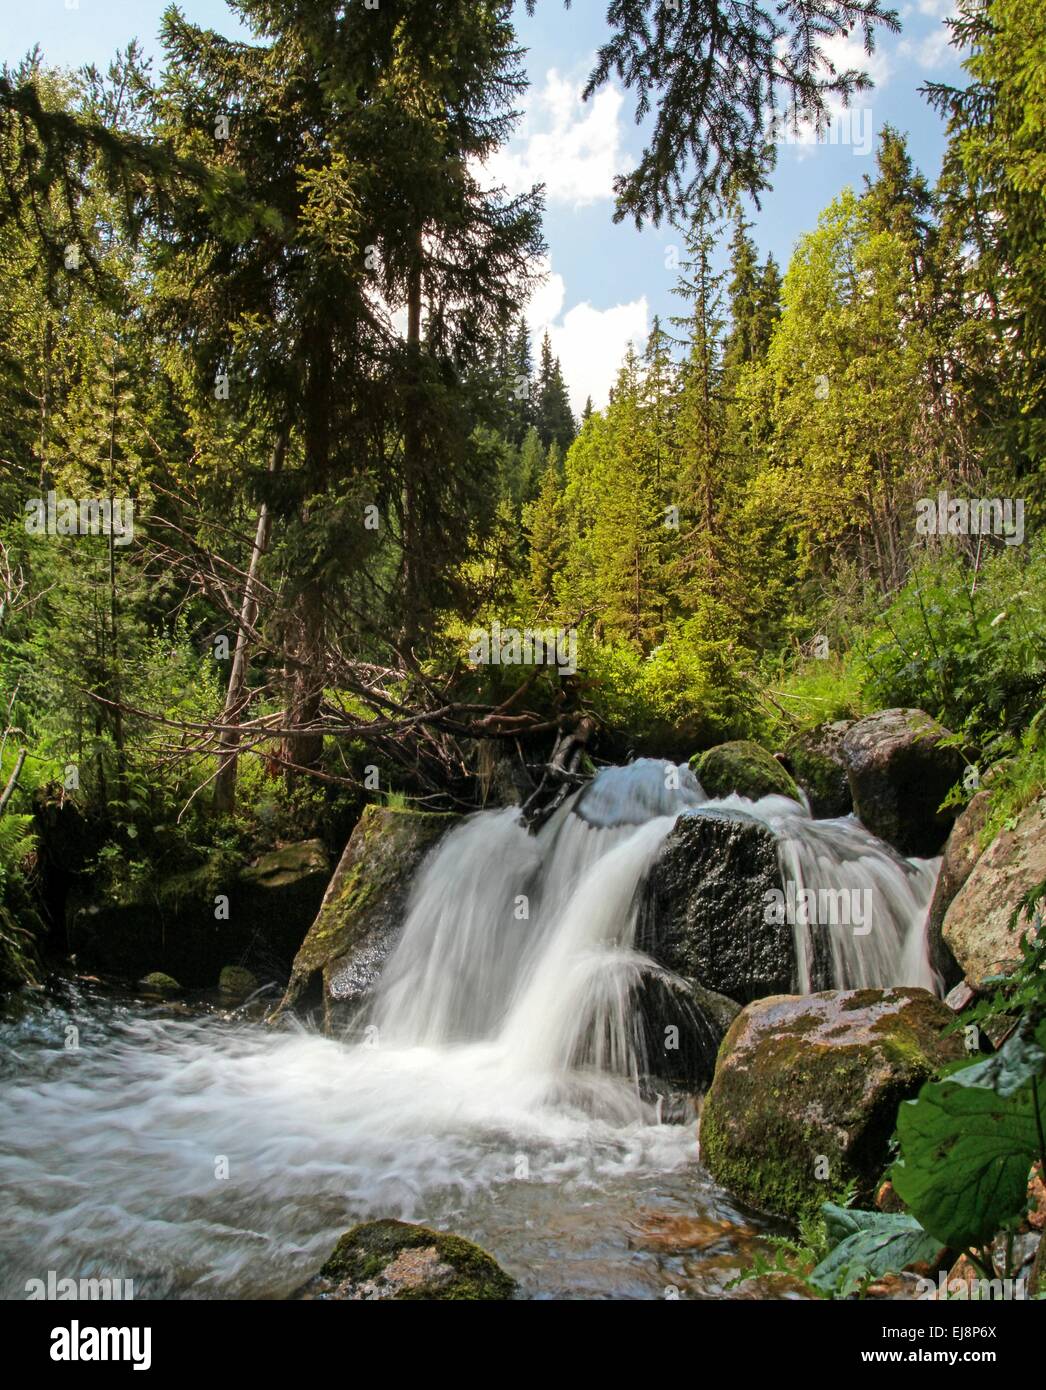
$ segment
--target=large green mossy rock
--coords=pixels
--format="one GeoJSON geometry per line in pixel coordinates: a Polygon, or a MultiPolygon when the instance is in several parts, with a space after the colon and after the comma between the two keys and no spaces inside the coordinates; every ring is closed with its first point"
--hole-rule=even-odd
{"type": "Polygon", "coordinates": [[[1046,797],[1026,807],[1012,827],[1001,831],[982,853],[976,854],[976,844],[972,840],[965,858],[974,860],[961,886],[949,902],[941,927],[941,937],[970,985],[978,989],[990,976],[1009,973],[1020,958],[1020,937],[1031,925],[1027,912],[1019,916],[1014,928],[1010,925],[1021,901],[1031,890],[1046,882],[1046,797]]]}
{"type": "Polygon", "coordinates": [[[315,918],[295,958],[289,986],[274,1017],[301,1003],[310,1004],[310,988],[322,974],[325,1021],[330,1028],[348,1021],[372,989],[392,949],[402,925],[412,880],[426,854],[460,818],[456,815],[367,805],[347,844],[315,918]]]}
{"type": "Polygon", "coordinates": [[[705,1101],[700,1128],[700,1155],[713,1177],[742,1201],[795,1221],[816,1211],[824,1201],[839,1199],[853,1180],[860,1200],[869,1204],[886,1163],[900,1102],[910,1098],[947,1063],[964,1055],[960,1034],[946,1031],[955,1020],[950,1011],[927,990],[907,988],[886,990],[827,991],[813,995],[771,997],[749,1005],[732,1024],[720,1051],[714,1081],[705,1101]]]}
{"type": "Polygon", "coordinates": [[[796,968],[794,932],[787,923],[767,919],[767,894],[783,891],[775,835],[763,822],[744,812],[706,807],[681,815],[664,842],[643,886],[637,925],[636,946],[669,971],[739,1003],[795,988],[796,968]]]}
{"type": "Polygon", "coordinates": [[[930,857],[940,853],[957,814],[953,808],[941,809],[941,804],[963,773],[964,762],[959,750],[944,742],[949,732],[922,710],[897,708],[879,712],[852,725],[842,740],[842,751],[853,797],[854,811],[865,827],[906,856],[930,857]]]}
{"type": "Polygon", "coordinates": [[[242,866],[218,860],[170,877],[157,886],[115,902],[80,899],[71,903],[68,922],[69,946],[80,966],[136,980],[160,970],[190,988],[214,988],[224,966],[237,961],[265,981],[285,977],[319,907],[330,876],[330,863],[323,842],[311,840],[290,844],[263,855],[253,864],[242,866]]]}
{"type": "Polygon", "coordinates": [[[714,798],[724,797],[733,793],[754,800],[769,795],[780,795],[799,800],[799,791],[793,779],[779,761],[759,745],[746,741],[733,741],[716,746],[693,758],[690,764],[707,795],[714,798]]]}
{"type": "Polygon", "coordinates": [[[502,1301],[512,1298],[516,1285],[491,1256],[470,1241],[421,1226],[394,1220],[380,1220],[359,1225],[343,1235],[321,1270],[296,1295],[303,1299],[362,1301],[388,1300],[409,1301],[502,1301]]]}
{"type": "Polygon", "coordinates": [[[855,721],[842,720],[824,723],[795,735],[784,748],[785,765],[808,798],[811,812],[815,818],[836,818],[851,814],[853,803],[842,748],[843,739],[855,721]]]}

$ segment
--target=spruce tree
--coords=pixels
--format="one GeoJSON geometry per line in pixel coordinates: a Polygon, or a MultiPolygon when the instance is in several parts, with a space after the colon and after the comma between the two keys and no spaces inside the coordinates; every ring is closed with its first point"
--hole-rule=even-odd
{"type": "Polygon", "coordinates": [[[553,357],[549,335],[547,330],[542,341],[536,391],[536,424],[542,443],[546,449],[554,442],[564,454],[575,438],[577,430],[559,360],[553,357]]]}
{"type": "Polygon", "coordinates": [[[713,583],[718,567],[718,539],[722,521],[721,495],[726,485],[725,396],[723,378],[723,285],[726,273],[714,270],[712,259],[717,240],[714,224],[703,211],[693,221],[686,238],[687,259],[681,263],[679,281],[672,291],[690,305],[688,314],[673,317],[673,324],[686,330],[687,356],[682,366],[676,423],[677,464],[681,522],[674,573],[681,589],[713,583]]]}
{"type": "MultiPolygon", "coordinates": [[[[188,195],[176,206],[156,260],[168,322],[192,343],[202,388],[228,379],[227,415],[267,426],[274,456],[287,458],[279,477],[260,459],[255,486],[279,511],[276,534],[293,610],[282,639],[290,660],[289,720],[307,726],[318,714],[325,677],[324,647],[339,585],[355,586],[354,608],[373,607],[359,576],[378,545],[396,542],[399,575],[384,613],[373,610],[374,636],[397,622],[408,646],[424,633],[430,615],[451,593],[462,543],[491,523],[496,497],[473,427],[477,401],[468,376],[494,354],[501,325],[516,315],[529,287],[526,268],[541,249],[535,196],[507,200],[477,183],[474,169],[507,135],[514,118],[510,101],[524,84],[503,4],[450,0],[438,7],[417,0],[373,10],[358,0],[335,8],[324,0],[239,0],[235,7],[254,28],[258,42],[235,44],[168,11],[162,32],[169,63],[158,103],[162,133],[178,151],[210,164],[233,187],[250,188],[264,206],[257,215],[188,195]],[[376,534],[362,524],[366,504],[376,505],[385,529],[376,534]],[[381,304],[406,311],[407,334],[401,338],[381,304]]],[[[307,733],[287,744],[289,762],[310,765],[319,757],[320,739],[307,733]]]]}

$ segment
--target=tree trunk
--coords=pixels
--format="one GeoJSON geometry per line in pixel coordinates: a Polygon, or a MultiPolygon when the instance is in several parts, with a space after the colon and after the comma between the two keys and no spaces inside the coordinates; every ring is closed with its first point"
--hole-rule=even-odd
{"type": "MultiPolygon", "coordinates": [[[[256,578],[262,556],[267,552],[271,531],[271,514],[267,503],[263,503],[259,512],[255,538],[242,599],[232,665],[222,719],[224,725],[238,725],[246,701],[249,654],[249,630],[256,624],[258,609],[256,578]]],[[[221,763],[215,783],[213,810],[216,815],[232,815],[235,805],[238,764],[237,749],[241,739],[238,730],[223,734],[221,741],[221,763]]],[[[282,467],[287,445],[286,437],[281,437],[276,443],[269,466],[270,472],[275,473],[282,467]]]]}
{"type": "MultiPolygon", "coordinates": [[[[409,651],[417,639],[421,604],[419,569],[420,546],[417,531],[417,480],[421,466],[422,441],[418,418],[418,406],[409,400],[404,432],[404,459],[402,503],[403,589],[404,602],[402,636],[404,645],[409,651]]],[[[408,292],[407,342],[414,389],[419,385],[423,299],[422,278],[423,238],[420,230],[417,235],[417,259],[408,292]]]]}

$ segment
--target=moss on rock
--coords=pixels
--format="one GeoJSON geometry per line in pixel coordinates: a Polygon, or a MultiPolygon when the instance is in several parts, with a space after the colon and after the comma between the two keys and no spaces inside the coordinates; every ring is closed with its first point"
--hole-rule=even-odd
{"type": "Polygon", "coordinates": [[[833,818],[848,815],[852,810],[853,802],[842,752],[842,741],[854,721],[835,721],[816,726],[793,737],[784,750],[785,763],[795,780],[808,797],[812,814],[817,818],[833,818]]]}
{"type": "Polygon", "coordinates": [[[816,1211],[824,1201],[838,1199],[853,1181],[862,1200],[870,1201],[885,1164],[900,1102],[910,1097],[946,1063],[963,1055],[960,1037],[947,1031],[953,1016],[931,993],[921,989],[864,990],[766,998],[747,1007],[732,1025],[723,1042],[700,1124],[701,1157],[715,1178],[745,1202],[796,1221],[816,1211]]]}
{"type": "Polygon", "coordinates": [[[316,916],[295,958],[289,986],[273,1018],[298,1004],[318,972],[323,972],[325,1021],[330,1029],[336,1021],[335,1014],[351,1013],[373,985],[398,933],[413,877],[426,853],[461,818],[455,814],[422,812],[404,808],[367,805],[346,846],[316,916]]]}
{"type": "Polygon", "coordinates": [[[317,1275],[298,1293],[300,1298],[329,1300],[466,1301],[502,1301],[512,1298],[516,1285],[491,1256],[470,1241],[422,1226],[391,1219],[362,1223],[343,1235],[317,1275]]]}
{"type": "Polygon", "coordinates": [[[769,795],[783,795],[799,801],[799,790],[790,774],[773,756],[758,744],[742,740],[721,744],[691,759],[691,766],[709,797],[722,797],[735,793],[753,800],[769,795]]]}
{"type": "Polygon", "coordinates": [[[182,987],[178,981],[165,972],[155,971],[145,976],[140,982],[141,987],[152,993],[168,996],[172,996],[182,992],[182,987]]]}
{"type": "Polygon", "coordinates": [[[258,980],[254,973],[244,967],[233,965],[222,968],[219,978],[219,988],[223,994],[238,997],[244,997],[254,992],[258,987],[258,980]]]}
{"type": "Polygon", "coordinates": [[[263,855],[247,868],[238,858],[216,853],[202,866],[165,877],[159,884],[126,886],[119,901],[74,898],[69,906],[68,944],[82,965],[135,980],[158,967],[190,988],[213,988],[221,970],[230,960],[240,960],[270,980],[274,974],[285,977],[320,904],[331,873],[329,861],[321,841],[310,840],[283,847],[263,855]]]}

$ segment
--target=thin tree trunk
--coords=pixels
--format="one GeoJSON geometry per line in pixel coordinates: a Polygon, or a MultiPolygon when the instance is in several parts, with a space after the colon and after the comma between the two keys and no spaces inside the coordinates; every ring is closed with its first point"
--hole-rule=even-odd
{"type": "MultiPolygon", "coordinates": [[[[249,631],[256,623],[259,607],[256,586],[256,579],[261,559],[267,551],[271,533],[271,514],[268,503],[263,502],[259,512],[254,543],[244,589],[231,671],[222,718],[223,725],[238,725],[245,702],[249,656],[249,631]]],[[[231,730],[221,738],[222,761],[215,781],[213,808],[216,815],[232,815],[235,805],[238,764],[237,751],[240,740],[240,732],[231,730]]],[[[269,467],[271,473],[280,472],[287,447],[286,436],[281,436],[275,445],[269,467]]]]}
{"type": "Polygon", "coordinates": [[[40,406],[40,432],[39,443],[40,461],[39,481],[41,493],[46,492],[50,480],[48,462],[51,404],[51,371],[54,347],[54,330],[52,318],[46,320],[44,331],[42,372],[40,406]]]}
{"type": "Polygon", "coordinates": [[[126,793],[124,787],[126,768],[125,740],[121,702],[121,686],[119,668],[118,600],[117,596],[115,554],[115,536],[113,524],[115,493],[115,446],[119,414],[117,355],[114,345],[111,379],[111,405],[109,439],[109,468],[108,487],[110,511],[109,541],[108,548],[110,599],[110,686],[113,705],[114,739],[117,762],[117,796],[122,799],[126,793]]]}
{"type": "MultiPolygon", "coordinates": [[[[404,596],[403,641],[408,649],[415,643],[418,631],[421,599],[418,570],[419,548],[417,533],[417,479],[421,464],[421,436],[416,405],[410,401],[404,435],[404,474],[402,499],[403,517],[402,527],[404,596]]],[[[423,302],[422,277],[423,235],[419,229],[416,248],[417,260],[408,291],[408,305],[407,341],[410,368],[416,385],[420,371],[420,360],[423,302]]]]}

